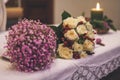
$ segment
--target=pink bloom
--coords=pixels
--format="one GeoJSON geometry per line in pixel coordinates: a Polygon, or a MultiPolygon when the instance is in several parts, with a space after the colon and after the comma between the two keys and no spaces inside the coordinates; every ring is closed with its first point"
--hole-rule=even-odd
{"type": "Polygon", "coordinates": [[[102,46],[105,46],[105,44],[103,44],[101,39],[99,38],[96,39],[96,44],[98,44],[102,46]]]}
{"type": "Polygon", "coordinates": [[[110,27],[107,22],[104,21],[103,24],[105,27],[106,28],[110,28],[110,27]]]}
{"type": "Polygon", "coordinates": [[[23,53],[27,52],[31,54],[32,52],[30,48],[28,47],[30,46],[24,45],[22,47],[22,51],[23,53]]]}
{"type": "Polygon", "coordinates": [[[96,44],[98,44],[102,42],[103,41],[99,38],[96,39],[96,44]]]}
{"type": "Polygon", "coordinates": [[[11,61],[11,63],[16,64],[12,66],[14,66],[20,71],[31,72],[41,70],[43,70],[50,67],[50,62],[51,64],[53,59],[52,56],[55,52],[56,48],[56,36],[54,31],[49,27],[48,27],[44,24],[43,24],[39,21],[29,20],[25,19],[23,20],[18,22],[18,24],[12,26],[12,27],[9,31],[9,33],[7,37],[7,43],[6,48],[8,49],[6,53],[6,55],[10,57],[11,61]]]}

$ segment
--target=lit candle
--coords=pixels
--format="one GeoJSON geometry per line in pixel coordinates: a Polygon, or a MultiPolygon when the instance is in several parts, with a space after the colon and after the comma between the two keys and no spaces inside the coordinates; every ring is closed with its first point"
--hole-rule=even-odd
{"type": "Polygon", "coordinates": [[[96,8],[92,8],[91,11],[91,20],[102,20],[103,18],[103,10],[104,9],[100,8],[100,4],[97,2],[96,8]]]}

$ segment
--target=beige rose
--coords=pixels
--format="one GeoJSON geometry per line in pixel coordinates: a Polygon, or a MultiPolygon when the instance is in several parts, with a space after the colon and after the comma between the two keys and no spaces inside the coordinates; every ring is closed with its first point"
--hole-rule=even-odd
{"type": "Polygon", "coordinates": [[[73,50],[69,49],[68,47],[64,47],[63,44],[59,44],[58,49],[59,50],[57,50],[60,57],[67,59],[71,59],[73,55],[73,50]]]}
{"type": "Polygon", "coordinates": [[[90,31],[85,35],[92,39],[95,37],[93,36],[95,36],[93,31],[90,31]]]}
{"type": "Polygon", "coordinates": [[[76,19],[72,17],[70,17],[64,20],[63,21],[63,25],[64,29],[66,27],[72,28],[76,28],[77,25],[79,21],[76,19]]]}
{"type": "Polygon", "coordinates": [[[87,22],[86,25],[86,26],[89,31],[93,31],[93,26],[89,23],[91,22],[87,22]]]}
{"type": "Polygon", "coordinates": [[[83,49],[89,51],[93,51],[94,47],[93,41],[92,43],[90,40],[85,40],[85,42],[83,44],[83,49]]]}
{"type": "Polygon", "coordinates": [[[74,29],[70,29],[72,30],[68,30],[64,35],[64,37],[65,37],[70,40],[74,40],[79,39],[78,35],[75,31],[74,29]]]}
{"type": "Polygon", "coordinates": [[[85,51],[83,51],[80,53],[80,57],[83,58],[87,57],[87,55],[85,51]]]}
{"type": "Polygon", "coordinates": [[[85,17],[81,16],[80,16],[76,18],[80,21],[79,22],[83,21],[81,22],[86,23],[85,17]]]}
{"type": "Polygon", "coordinates": [[[73,43],[72,48],[75,50],[73,51],[81,52],[83,49],[83,45],[81,44],[76,43],[78,42],[74,42],[74,45],[73,43]]]}
{"type": "Polygon", "coordinates": [[[78,33],[79,34],[83,34],[87,33],[87,30],[85,25],[79,25],[76,29],[78,33]]]}

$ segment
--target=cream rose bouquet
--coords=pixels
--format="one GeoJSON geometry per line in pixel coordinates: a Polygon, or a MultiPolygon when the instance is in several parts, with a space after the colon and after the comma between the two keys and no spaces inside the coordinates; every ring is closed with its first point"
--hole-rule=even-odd
{"type": "Polygon", "coordinates": [[[93,27],[90,23],[88,18],[86,18],[83,16],[76,17],[72,17],[69,13],[65,11],[66,12],[63,12],[62,16],[62,20],[63,20],[61,24],[57,27],[53,27],[54,31],[55,30],[58,37],[58,45],[57,52],[59,57],[66,59],[73,59],[71,58],[78,59],[84,57],[86,57],[88,55],[92,55],[94,52],[93,53],[94,49],[94,31],[93,27]]]}

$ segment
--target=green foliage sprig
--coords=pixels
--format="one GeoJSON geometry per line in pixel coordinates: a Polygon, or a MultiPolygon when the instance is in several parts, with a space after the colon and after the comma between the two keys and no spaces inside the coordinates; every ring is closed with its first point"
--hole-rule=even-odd
{"type": "Polygon", "coordinates": [[[112,29],[113,31],[117,31],[117,30],[113,24],[113,21],[106,16],[105,17],[104,15],[103,20],[91,20],[91,24],[93,25],[94,29],[104,30],[105,29],[112,29]]]}
{"type": "MultiPolygon", "coordinates": [[[[58,40],[57,39],[57,44],[63,43],[62,42],[61,38],[63,37],[63,33],[62,26],[63,23],[59,24],[61,25],[55,26],[50,26],[55,32],[57,36],[58,40]]],[[[70,14],[66,11],[64,11],[61,16],[62,16],[62,21],[67,18],[72,16],[70,15],[72,14],[70,14]]]]}

